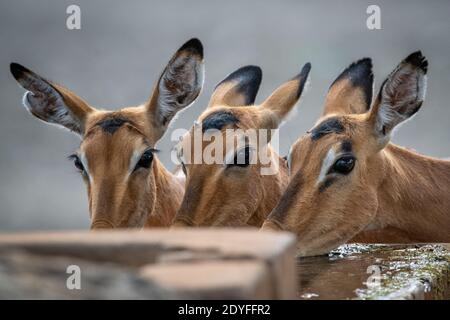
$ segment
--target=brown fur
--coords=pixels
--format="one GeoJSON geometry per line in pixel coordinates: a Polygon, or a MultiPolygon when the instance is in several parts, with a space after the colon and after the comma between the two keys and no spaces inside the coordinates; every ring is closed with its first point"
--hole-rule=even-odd
{"type": "Polygon", "coordinates": [[[78,134],[83,139],[79,149],[73,157],[80,167],[82,163],[81,173],[87,186],[91,221],[91,229],[108,228],[153,227],[166,227],[170,225],[183,197],[184,182],[170,173],[157,159],[154,147],[167,129],[169,123],[178,111],[190,105],[199,95],[203,82],[203,49],[199,40],[193,39],[187,42],[175,53],[162,73],[149,100],[140,106],[124,108],[118,111],[106,111],[95,109],[69,90],[47,80],[18,64],[11,64],[11,72],[18,82],[27,90],[24,100],[26,108],[34,115],[44,121],[62,126],[78,134]],[[145,154],[151,155],[145,165],[138,165],[145,154]]]}
{"type": "MultiPolygon", "coordinates": [[[[260,170],[262,166],[260,163],[252,164],[246,168],[226,168],[221,164],[186,164],[187,172],[185,197],[176,218],[176,223],[184,222],[184,224],[203,226],[241,226],[245,225],[260,226],[268,214],[276,204],[287,183],[287,168],[283,160],[273,151],[271,147],[267,145],[267,151],[273,159],[281,164],[277,175],[261,175],[260,170]]],[[[247,107],[241,109],[237,107],[223,107],[237,116],[240,120],[239,125],[232,126],[237,129],[255,128],[259,110],[255,107],[247,107]]],[[[210,113],[218,110],[209,110],[199,118],[199,121],[210,113]]],[[[207,143],[203,143],[203,150],[207,143]]],[[[225,134],[225,128],[221,131],[225,134]]],[[[193,133],[191,136],[193,141],[193,133]]]]}
{"type": "Polygon", "coordinates": [[[328,133],[317,140],[311,139],[311,132],[302,137],[293,145],[291,155],[291,181],[284,195],[265,223],[262,229],[290,230],[298,235],[298,252],[300,256],[323,254],[348,241],[397,243],[418,242],[450,242],[450,199],[448,195],[450,188],[450,162],[423,156],[389,142],[389,128],[402,121],[416,112],[422,103],[421,96],[413,90],[419,91],[425,81],[426,67],[424,58],[416,53],[414,57],[408,57],[385,82],[371,110],[365,112],[366,106],[355,100],[349,99],[359,112],[355,112],[345,108],[337,112],[335,103],[331,113],[326,113],[317,123],[321,123],[329,117],[336,117],[344,127],[343,133],[328,133]],[[348,175],[329,173],[333,180],[325,189],[317,181],[325,158],[330,149],[338,151],[343,141],[351,141],[352,153],[357,160],[354,168],[348,175]],[[381,99],[388,100],[389,93],[386,88],[392,91],[396,100],[384,107],[395,108],[399,112],[388,118],[380,116],[381,99]],[[401,69],[406,67],[408,74],[401,69]],[[396,78],[399,71],[402,77],[396,78]]]}
{"type": "MultiPolygon", "coordinates": [[[[283,193],[287,183],[287,169],[286,164],[271,147],[268,141],[264,141],[264,151],[270,156],[271,162],[279,164],[279,169],[277,173],[272,175],[262,175],[260,170],[263,166],[259,161],[246,167],[227,167],[222,164],[185,164],[187,174],[186,181],[186,192],[181,206],[176,216],[174,226],[253,226],[260,227],[268,214],[274,207],[283,193]]],[[[260,80],[248,74],[257,72],[259,68],[248,67],[240,69],[231,75],[217,87],[212,97],[208,109],[199,117],[198,124],[213,114],[224,112],[231,114],[239,121],[225,126],[220,130],[223,137],[227,128],[240,129],[276,129],[298,100],[309,72],[308,64],[299,76],[287,82],[280,87],[264,102],[260,105],[241,106],[243,102],[252,103],[260,80]]],[[[194,125],[188,136],[181,141],[180,148],[184,153],[189,152],[188,145],[194,146],[194,131],[202,129],[194,125]]],[[[204,142],[202,146],[202,153],[205,148],[211,142],[204,142]]],[[[226,144],[234,143],[227,139],[223,138],[226,144]]],[[[220,151],[225,158],[226,148],[220,151]]],[[[190,157],[194,159],[194,149],[190,157]]]]}
{"type": "Polygon", "coordinates": [[[148,227],[166,227],[170,225],[174,216],[183,197],[184,185],[160,163],[156,156],[149,170],[140,170],[133,173],[127,178],[129,174],[129,160],[135,150],[142,150],[155,145],[154,138],[155,134],[145,118],[145,106],[122,109],[112,114],[129,120],[131,124],[126,124],[121,127],[112,135],[106,132],[96,124],[106,118],[111,117],[111,112],[99,111],[89,115],[86,124],[86,134],[79,149],[79,154],[85,154],[89,165],[88,169],[93,183],[84,175],[84,179],[88,187],[89,206],[92,220],[92,228],[111,227],[118,228],[143,226],[148,227]]]}

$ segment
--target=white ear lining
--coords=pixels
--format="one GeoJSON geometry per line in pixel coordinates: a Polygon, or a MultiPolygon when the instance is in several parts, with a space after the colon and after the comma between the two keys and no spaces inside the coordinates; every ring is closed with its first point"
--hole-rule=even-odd
{"type": "Polygon", "coordinates": [[[393,83],[387,83],[382,89],[382,95],[379,109],[377,114],[376,129],[379,133],[382,131],[384,126],[388,125],[392,126],[391,130],[398,128],[398,126],[406,121],[411,119],[414,115],[402,114],[396,110],[390,99],[394,94],[394,90],[404,90],[405,92],[403,99],[396,101],[395,105],[400,106],[414,102],[420,103],[424,101],[427,87],[427,76],[419,71],[406,69],[404,70],[400,69],[395,72],[396,74],[392,76],[392,79],[388,79],[393,83]],[[404,77],[410,72],[419,72],[416,77],[415,81],[410,81],[406,83],[402,83],[398,80],[404,77]]]}
{"type": "Polygon", "coordinates": [[[55,125],[61,128],[61,127],[77,134],[78,136],[80,133],[80,126],[71,116],[70,112],[64,104],[62,98],[58,95],[54,101],[55,106],[53,107],[56,111],[50,116],[44,117],[45,113],[43,110],[46,106],[42,105],[43,101],[39,101],[44,98],[37,97],[32,91],[28,91],[24,93],[22,99],[22,103],[25,108],[33,115],[38,119],[48,124],[55,125]]]}
{"type": "Polygon", "coordinates": [[[193,104],[199,95],[204,84],[204,66],[203,62],[198,63],[193,57],[176,58],[167,68],[162,76],[158,85],[159,93],[158,101],[159,121],[164,122],[168,120],[168,122],[172,121],[177,113],[182,109],[187,108],[193,104]],[[177,100],[178,96],[184,94],[181,92],[172,92],[168,90],[165,84],[166,81],[172,81],[177,75],[172,73],[172,69],[180,69],[180,66],[186,65],[183,68],[186,69],[188,64],[193,64],[191,68],[195,78],[192,86],[189,85],[193,91],[188,94],[195,94],[195,91],[199,91],[187,105],[181,105],[177,100]]]}
{"type": "Polygon", "coordinates": [[[29,94],[32,95],[32,92],[30,91],[26,91],[23,96],[22,99],[22,103],[25,108],[29,111],[31,112],[31,106],[29,102],[28,97],[29,94]]]}

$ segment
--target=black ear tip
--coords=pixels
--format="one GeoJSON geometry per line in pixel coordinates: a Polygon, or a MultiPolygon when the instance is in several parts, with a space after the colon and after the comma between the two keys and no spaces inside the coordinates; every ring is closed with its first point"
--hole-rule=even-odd
{"type": "Polygon", "coordinates": [[[249,65],[240,68],[235,72],[238,73],[243,73],[247,74],[251,77],[255,79],[259,79],[260,82],[262,78],[262,69],[258,66],[253,65],[249,65]]]}
{"type": "Polygon", "coordinates": [[[246,82],[250,83],[254,83],[258,88],[262,80],[262,69],[258,66],[252,65],[248,65],[238,69],[232,73],[223,81],[221,83],[228,80],[237,79],[246,79],[246,82]]]}
{"type": "Polygon", "coordinates": [[[10,64],[10,70],[12,74],[16,79],[21,77],[23,74],[23,73],[27,71],[27,69],[21,65],[17,63],[14,62],[10,64]]]}
{"type": "Polygon", "coordinates": [[[343,73],[354,74],[361,76],[368,75],[372,74],[372,70],[373,66],[371,58],[366,57],[352,63],[343,73]]]}
{"type": "Polygon", "coordinates": [[[372,59],[368,57],[364,57],[366,58],[363,58],[358,61],[357,60],[357,64],[361,64],[366,66],[368,67],[372,67],[372,59]]]}
{"type": "Polygon", "coordinates": [[[300,80],[300,79],[304,81],[308,76],[311,69],[311,63],[307,62],[302,68],[301,71],[297,75],[292,78],[292,80],[300,80]]]}
{"type": "Polygon", "coordinates": [[[421,51],[420,50],[410,54],[406,59],[405,57],[405,62],[408,63],[412,64],[412,65],[417,67],[424,71],[424,73],[426,73],[428,68],[428,62],[424,56],[423,56],[421,51]]]}
{"type": "Polygon", "coordinates": [[[236,70],[235,72],[241,73],[242,72],[260,74],[262,74],[262,70],[259,66],[251,65],[246,65],[248,66],[244,66],[236,70]]]}
{"type": "Polygon", "coordinates": [[[335,84],[343,79],[349,79],[354,84],[359,84],[363,83],[367,85],[368,88],[372,86],[371,82],[373,81],[373,76],[372,67],[373,67],[371,58],[365,57],[350,64],[335,80],[331,85],[330,88],[335,84]]]}
{"type": "Polygon", "coordinates": [[[184,51],[186,50],[199,55],[203,58],[203,46],[200,40],[196,38],[192,38],[185,43],[183,45],[179,50],[180,51],[184,51]]]}
{"type": "Polygon", "coordinates": [[[311,63],[309,62],[305,64],[302,69],[300,73],[300,77],[305,78],[308,76],[311,69],[311,63]]]}
{"type": "Polygon", "coordinates": [[[252,65],[248,65],[238,69],[230,74],[223,80],[219,83],[217,84],[216,88],[222,84],[226,82],[236,80],[241,81],[245,81],[245,83],[251,83],[259,87],[260,84],[262,79],[262,70],[260,67],[252,65]]]}
{"type": "Polygon", "coordinates": [[[350,69],[356,69],[363,73],[364,73],[367,75],[371,75],[373,66],[372,59],[367,57],[365,57],[353,63],[352,64],[349,68],[350,69]]]}
{"type": "Polygon", "coordinates": [[[311,69],[311,63],[307,62],[302,68],[302,69],[298,75],[293,78],[293,80],[299,80],[299,87],[297,93],[297,98],[299,98],[304,88],[307,81],[308,76],[311,69]]]}
{"type": "Polygon", "coordinates": [[[216,85],[216,89],[223,84],[228,83],[233,83],[234,88],[235,92],[238,92],[242,94],[246,97],[246,101],[244,105],[249,105],[254,103],[260,85],[262,80],[262,71],[260,67],[252,65],[248,65],[238,69],[227,76],[226,78],[216,85]]]}

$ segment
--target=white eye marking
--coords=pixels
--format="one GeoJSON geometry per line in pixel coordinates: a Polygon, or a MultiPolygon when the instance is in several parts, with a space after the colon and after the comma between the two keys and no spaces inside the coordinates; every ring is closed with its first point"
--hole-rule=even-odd
{"type": "Polygon", "coordinates": [[[234,160],[236,152],[234,151],[236,150],[231,150],[231,151],[227,153],[225,157],[224,164],[225,167],[229,165],[234,164],[234,160]]]}
{"type": "Polygon", "coordinates": [[[181,144],[177,146],[176,152],[177,158],[180,163],[186,163],[185,159],[184,158],[184,153],[182,145],[181,144]]]}
{"type": "Polygon", "coordinates": [[[292,147],[292,145],[289,149],[287,156],[287,164],[289,173],[291,173],[291,165],[292,161],[291,159],[292,147]]]}
{"type": "Polygon", "coordinates": [[[85,173],[88,177],[91,183],[93,182],[93,179],[91,175],[90,175],[88,162],[85,153],[81,153],[79,156],[80,161],[82,162],[85,173]]]}
{"type": "Polygon", "coordinates": [[[126,178],[133,172],[138,162],[142,156],[142,151],[140,150],[134,150],[130,159],[128,171],[126,178]]]}
{"type": "Polygon", "coordinates": [[[321,183],[325,180],[327,173],[332,165],[333,165],[336,157],[336,154],[333,148],[334,147],[331,147],[324,158],[322,162],[321,170],[320,171],[317,182],[317,185],[321,183]]]}
{"type": "Polygon", "coordinates": [[[178,158],[180,165],[184,165],[183,166],[187,163],[186,162],[184,158],[184,155],[182,154],[178,156],[178,158]]]}

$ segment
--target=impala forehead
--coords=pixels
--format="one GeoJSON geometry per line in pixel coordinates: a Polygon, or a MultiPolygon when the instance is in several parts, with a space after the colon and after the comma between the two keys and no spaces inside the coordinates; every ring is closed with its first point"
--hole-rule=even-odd
{"type": "Polygon", "coordinates": [[[84,139],[80,147],[79,153],[84,156],[92,174],[99,172],[106,173],[118,173],[118,171],[125,173],[129,173],[144,151],[151,147],[146,138],[138,131],[123,127],[115,129],[113,135],[109,131],[113,130],[110,126],[110,129],[106,130],[99,128],[91,132],[91,134],[84,139]]]}
{"type": "Polygon", "coordinates": [[[237,126],[240,122],[234,115],[225,111],[217,111],[207,116],[200,122],[195,122],[193,127],[180,138],[178,142],[173,148],[178,160],[184,163],[189,163],[188,159],[193,159],[196,153],[202,154],[204,150],[208,147],[218,151],[222,150],[224,158],[228,154],[230,150],[237,150],[248,144],[257,145],[257,136],[252,134],[245,130],[241,129],[237,126]]]}
{"type": "Polygon", "coordinates": [[[202,131],[204,132],[208,130],[221,130],[225,127],[234,125],[240,122],[237,116],[229,110],[219,110],[208,115],[201,121],[202,127],[202,131]]]}
{"type": "Polygon", "coordinates": [[[339,134],[343,133],[345,129],[344,124],[342,119],[336,116],[331,116],[318,123],[314,128],[309,131],[311,140],[315,141],[329,134],[339,134]]]}

